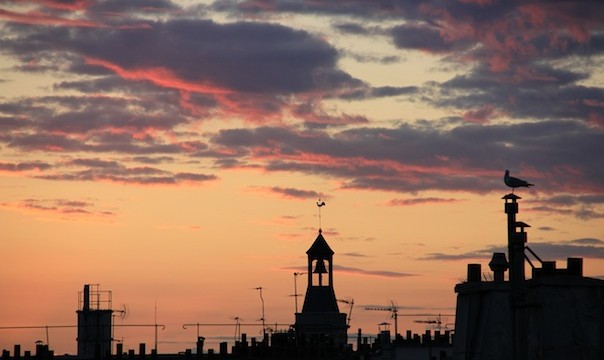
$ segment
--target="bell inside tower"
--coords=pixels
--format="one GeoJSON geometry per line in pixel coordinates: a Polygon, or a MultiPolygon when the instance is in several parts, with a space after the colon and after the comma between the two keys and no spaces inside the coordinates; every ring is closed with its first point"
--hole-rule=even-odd
{"type": "Polygon", "coordinates": [[[317,280],[318,287],[319,286],[324,286],[323,283],[323,274],[327,274],[328,272],[325,265],[325,260],[323,259],[319,259],[315,261],[315,266],[313,272],[314,275],[317,280]]]}

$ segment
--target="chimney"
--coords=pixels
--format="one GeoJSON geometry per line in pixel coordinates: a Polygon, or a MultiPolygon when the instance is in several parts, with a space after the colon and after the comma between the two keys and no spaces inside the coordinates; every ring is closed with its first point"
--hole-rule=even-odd
{"type": "Polygon", "coordinates": [[[544,275],[555,275],[556,271],[556,262],[554,261],[543,261],[542,264],[542,270],[544,275]]]}
{"type": "Polygon", "coordinates": [[[581,277],[583,276],[583,259],[581,258],[567,258],[567,274],[574,276],[581,277]]]}
{"type": "Polygon", "coordinates": [[[467,281],[470,282],[481,282],[481,265],[479,264],[468,264],[467,267],[467,281]]]}
{"type": "Polygon", "coordinates": [[[90,309],[90,285],[86,284],[85,286],[84,284],[83,297],[83,303],[82,310],[85,311],[89,311],[90,309]]]}
{"type": "Polygon", "coordinates": [[[509,266],[505,253],[500,252],[498,253],[493,253],[493,256],[489,264],[490,269],[494,272],[494,281],[499,283],[504,281],[504,273],[508,270],[509,266]]]}

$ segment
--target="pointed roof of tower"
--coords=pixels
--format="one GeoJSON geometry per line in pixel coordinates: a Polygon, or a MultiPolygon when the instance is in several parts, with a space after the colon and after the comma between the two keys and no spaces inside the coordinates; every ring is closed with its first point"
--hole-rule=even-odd
{"type": "Polygon", "coordinates": [[[322,235],[322,231],[320,228],[319,234],[314,242],[311,246],[306,253],[311,256],[320,257],[331,257],[334,253],[322,235]]]}

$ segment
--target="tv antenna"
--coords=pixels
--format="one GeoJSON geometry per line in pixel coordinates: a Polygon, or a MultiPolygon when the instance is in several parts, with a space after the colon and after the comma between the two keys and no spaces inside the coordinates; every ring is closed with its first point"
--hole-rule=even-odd
{"type": "Polygon", "coordinates": [[[127,305],[126,304],[122,304],[121,309],[117,310],[113,309],[112,312],[114,313],[113,317],[116,317],[122,320],[126,319],[128,317],[129,313],[129,309],[127,305]]]}
{"type": "Polygon", "coordinates": [[[244,320],[239,317],[236,316],[231,319],[235,320],[235,330],[234,341],[241,341],[241,320],[244,320]]]}
{"type": "Polygon", "coordinates": [[[294,294],[292,295],[295,299],[295,313],[298,313],[298,297],[303,295],[301,294],[299,294],[297,288],[297,277],[301,275],[306,274],[306,272],[295,272],[293,273],[294,277],[294,294]]]}
{"type": "Polygon", "coordinates": [[[394,301],[391,301],[391,306],[373,306],[365,307],[365,310],[387,311],[391,312],[391,316],[394,320],[395,330],[395,340],[398,333],[398,309],[399,309],[397,305],[395,305],[394,301]]]}
{"type": "MultiPolygon", "coordinates": [[[[127,318],[129,314],[129,309],[127,305],[126,304],[122,304],[122,308],[119,310],[113,310],[112,317],[117,318],[121,319],[120,320],[121,325],[119,326],[123,325],[123,320],[127,318]]],[[[111,337],[112,341],[116,342],[120,342],[120,340],[116,340],[115,337],[115,322],[112,321],[111,330],[111,337]]],[[[122,344],[123,342],[123,336],[121,342],[122,344]]]]}
{"type": "Polygon", "coordinates": [[[263,342],[265,338],[266,340],[266,326],[265,319],[266,321],[265,314],[265,306],[262,292],[263,288],[260,286],[261,287],[256,287],[255,290],[259,290],[259,296],[261,301],[262,309],[262,318],[260,319],[262,322],[262,326],[263,342]]]}
{"type": "Polygon", "coordinates": [[[321,208],[327,204],[319,198],[318,202],[316,203],[318,208],[319,226],[319,232],[323,231],[322,230],[321,217],[321,208]]]}

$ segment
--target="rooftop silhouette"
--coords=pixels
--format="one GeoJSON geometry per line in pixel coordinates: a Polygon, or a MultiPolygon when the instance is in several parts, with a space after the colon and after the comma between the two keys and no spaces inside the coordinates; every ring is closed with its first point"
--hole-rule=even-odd
{"type": "MultiPolygon", "coordinates": [[[[236,316],[234,345],[229,351],[227,342],[221,342],[218,352],[205,348],[204,326],[233,326],[233,324],[184,324],[183,329],[193,326],[197,328],[196,347],[177,354],[158,354],[157,349],[157,331],[166,327],[159,324],[118,325],[155,327],[156,342],[148,355],[145,343],[139,344],[138,357],[155,359],[226,358],[298,358],[303,359],[332,358],[417,359],[438,354],[440,360],[452,359],[485,358],[494,360],[543,358],[558,360],[579,358],[593,360],[604,358],[604,281],[583,276],[583,258],[568,257],[566,268],[558,268],[555,261],[543,260],[528,244],[529,225],[517,219],[521,197],[513,193],[503,196],[507,231],[507,253],[495,252],[488,264],[492,274],[483,274],[481,264],[468,264],[466,281],[456,285],[457,301],[454,331],[443,327],[440,313],[435,320],[416,320],[417,323],[435,324],[439,327],[434,333],[427,331],[422,336],[407,331],[405,336],[398,333],[397,317],[412,314],[400,314],[398,305],[365,308],[391,312],[395,323],[394,340],[390,335],[389,323],[380,323],[380,332],[372,342],[359,328],[356,334],[356,349],[349,341],[348,331],[350,319],[338,308],[338,301],[350,304],[349,317],[352,310],[353,301],[338,300],[335,294],[334,279],[334,253],[319,228],[317,236],[306,252],[307,258],[307,272],[294,272],[294,283],[298,275],[307,274],[308,282],[302,310],[298,313],[296,302],[295,323],[274,324],[271,330],[265,321],[263,287],[257,287],[262,304],[262,323],[244,323],[236,316]],[[262,326],[260,339],[250,338],[240,328],[250,326],[262,326]],[[526,274],[527,265],[531,270],[531,275],[526,274]]],[[[122,343],[113,344],[114,313],[122,313],[112,308],[112,293],[95,284],[86,284],[79,294],[77,316],[77,355],[56,356],[46,343],[37,343],[34,357],[41,360],[62,359],[101,360],[135,358],[135,349],[125,350],[122,343]]],[[[2,360],[21,360],[21,345],[15,345],[12,356],[9,350],[3,349],[2,360]]],[[[514,187],[533,186],[525,181],[506,176],[506,181],[514,187]]],[[[23,358],[32,358],[31,351],[25,351],[23,358]]],[[[1,331],[19,327],[0,327],[1,331]]],[[[319,211],[325,202],[318,202],[319,211]]]]}

